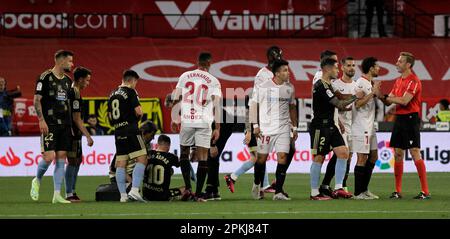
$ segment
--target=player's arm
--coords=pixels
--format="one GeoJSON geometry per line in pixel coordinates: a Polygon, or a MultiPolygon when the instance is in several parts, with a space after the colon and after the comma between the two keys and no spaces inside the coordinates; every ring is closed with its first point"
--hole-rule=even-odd
{"type": "Polygon", "coordinates": [[[358,98],[355,102],[355,107],[358,109],[363,106],[367,104],[369,101],[370,100],[374,98],[374,92],[370,92],[370,93],[365,95],[363,98],[359,99],[358,98]]]}
{"type": "Polygon", "coordinates": [[[174,107],[181,101],[182,89],[180,88],[176,88],[173,92],[171,97],[172,101],[172,108],[176,108],[174,107]]]}
{"type": "Polygon", "coordinates": [[[86,136],[88,142],[88,146],[92,146],[93,144],[93,140],[90,134],[84,125],[84,123],[82,119],[81,118],[81,113],[79,112],[73,112],[72,114],[73,120],[78,129],[82,132],[82,134],[86,136]]]}
{"type": "Polygon", "coordinates": [[[257,137],[259,137],[260,129],[259,130],[258,119],[258,104],[255,100],[251,99],[249,102],[249,120],[250,124],[253,124],[254,131],[254,135],[257,137]]]}
{"type": "MultiPolygon", "coordinates": [[[[329,98],[329,102],[335,106],[340,110],[346,110],[346,107],[354,102],[359,99],[363,97],[363,93],[361,91],[357,91],[356,94],[346,99],[341,100],[337,98],[334,94],[331,93],[331,96],[327,91],[327,94],[329,98]]],[[[330,92],[332,91],[326,90],[330,92]]]]}
{"type": "Polygon", "coordinates": [[[43,117],[42,105],[41,101],[43,96],[46,89],[46,87],[44,87],[45,82],[43,78],[39,78],[37,82],[36,89],[33,102],[37,116],[39,121],[39,125],[40,131],[43,135],[47,135],[49,131],[47,124],[46,124],[44,116],[43,117]]]}
{"type": "Polygon", "coordinates": [[[414,95],[408,92],[404,92],[406,93],[401,97],[395,97],[390,95],[385,98],[385,101],[390,102],[388,103],[392,103],[399,104],[405,106],[411,101],[414,96],[414,95]]]}

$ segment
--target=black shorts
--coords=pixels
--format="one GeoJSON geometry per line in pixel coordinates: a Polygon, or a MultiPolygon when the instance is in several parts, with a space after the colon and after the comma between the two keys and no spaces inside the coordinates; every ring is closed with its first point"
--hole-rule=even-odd
{"type": "Polygon", "coordinates": [[[74,158],[78,159],[82,157],[82,153],[81,138],[79,138],[71,137],[70,142],[70,146],[71,146],[67,153],[68,158],[74,158]]]}
{"type": "Polygon", "coordinates": [[[403,149],[416,148],[420,148],[420,119],[418,113],[413,113],[411,114],[401,115],[397,115],[396,118],[390,140],[390,147],[403,149]]]}
{"type": "Polygon", "coordinates": [[[63,125],[50,125],[48,126],[49,132],[46,136],[41,135],[41,152],[54,151],[69,151],[71,147],[71,142],[70,140],[72,136],[71,127],[63,125]]]}
{"type": "Polygon", "coordinates": [[[142,189],[142,193],[145,200],[150,201],[170,201],[178,199],[181,195],[181,190],[178,188],[172,188],[165,192],[160,193],[146,188],[147,187],[143,187],[142,189]]]}
{"type": "Polygon", "coordinates": [[[320,127],[311,126],[310,130],[311,146],[311,153],[314,155],[320,155],[325,156],[334,148],[341,146],[345,146],[345,143],[340,132],[337,127],[333,124],[332,126],[318,126],[320,127]]]}
{"type": "Polygon", "coordinates": [[[132,159],[136,158],[140,156],[147,155],[146,147],[144,141],[142,137],[139,133],[129,134],[117,134],[116,132],[115,136],[116,154],[116,161],[120,161],[132,159]]]}

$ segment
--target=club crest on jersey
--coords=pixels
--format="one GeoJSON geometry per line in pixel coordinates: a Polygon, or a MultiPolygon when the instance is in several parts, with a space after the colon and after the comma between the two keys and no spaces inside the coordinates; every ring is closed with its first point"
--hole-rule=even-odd
{"type": "Polygon", "coordinates": [[[78,110],[79,108],[79,100],[78,102],[77,100],[73,102],[73,108],[78,110]]]}
{"type": "Polygon", "coordinates": [[[335,95],[331,92],[332,91],[328,89],[327,91],[326,89],[326,93],[329,97],[333,97],[335,95]]]}
{"type": "Polygon", "coordinates": [[[41,91],[42,89],[42,82],[38,82],[36,89],[37,91],[41,91]]]}

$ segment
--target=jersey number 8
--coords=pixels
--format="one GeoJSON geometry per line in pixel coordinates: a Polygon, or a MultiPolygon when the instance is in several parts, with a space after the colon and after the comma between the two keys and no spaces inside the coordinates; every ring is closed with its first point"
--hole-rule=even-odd
{"type": "Polygon", "coordinates": [[[118,99],[114,99],[111,104],[112,108],[112,116],[114,120],[116,120],[120,118],[120,110],[119,105],[120,103],[118,99]]]}

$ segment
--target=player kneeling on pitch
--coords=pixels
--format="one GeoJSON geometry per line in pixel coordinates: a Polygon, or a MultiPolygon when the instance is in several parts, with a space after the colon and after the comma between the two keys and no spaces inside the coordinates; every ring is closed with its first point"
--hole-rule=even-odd
{"type": "MultiPolygon", "coordinates": [[[[291,138],[290,140],[291,124],[297,126],[296,105],[294,87],[289,82],[289,71],[288,62],[280,59],[273,63],[272,70],[274,78],[261,84],[259,88],[256,88],[250,101],[250,122],[253,123],[254,133],[257,138],[258,149],[257,160],[255,164],[254,183],[252,190],[252,195],[254,199],[263,199],[260,190],[264,178],[266,162],[268,155],[275,148],[277,155],[277,161],[275,193],[272,200],[291,200],[283,190],[283,186],[286,176],[286,172],[289,166],[287,158],[290,148],[291,138]],[[257,118],[258,112],[259,114],[259,125],[257,118]],[[258,103],[259,104],[259,113],[258,111],[258,103]]],[[[293,127],[293,136],[294,141],[298,138],[296,127],[293,127]]]]}

